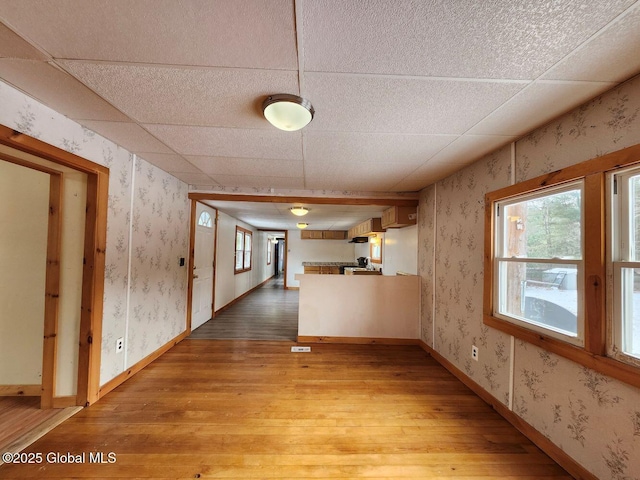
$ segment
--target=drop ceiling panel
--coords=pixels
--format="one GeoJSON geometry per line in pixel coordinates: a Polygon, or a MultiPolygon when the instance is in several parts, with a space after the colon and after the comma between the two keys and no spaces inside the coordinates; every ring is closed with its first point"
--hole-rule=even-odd
{"type": "Polygon", "coordinates": [[[311,100],[318,114],[307,128],[311,131],[321,130],[332,131],[419,134],[461,134],[483,118],[526,85],[520,82],[467,81],[422,79],[413,78],[332,74],[305,73],[305,93],[311,100]]]}
{"type": "Polygon", "coordinates": [[[636,4],[635,8],[630,11],[623,17],[603,31],[550,70],[541,77],[545,79],[578,80],[593,81],[611,81],[620,82],[627,79],[640,70],[640,4],[636,4]],[[615,51],[615,55],[611,54],[615,51]]]}
{"type": "Polygon", "coordinates": [[[492,134],[520,136],[550,121],[565,112],[567,105],[573,108],[607,90],[614,85],[610,83],[580,82],[536,82],[519,93],[470,130],[468,134],[492,134]]]}
{"type": "Polygon", "coordinates": [[[79,122],[86,127],[102,135],[134,153],[144,153],[148,152],[157,153],[176,153],[135,123],[113,122],[83,120],[79,122]]]}
{"type": "Polygon", "coordinates": [[[65,61],[64,65],[76,77],[132,118],[142,123],[263,128],[271,127],[261,116],[261,102],[270,94],[279,92],[298,93],[297,72],[251,69],[234,69],[169,67],[76,62],[65,61]]]}
{"type": "Polygon", "coordinates": [[[192,185],[202,186],[205,185],[211,186],[212,185],[218,185],[210,177],[205,174],[201,173],[170,172],[172,175],[186,183],[192,185]]]}
{"type": "Polygon", "coordinates": [[[284,160],[239,158],[187,156],[187,160],[204,172],[213,175],[243,175],[250,174],[254,176],[302,177],[303,173],[303,162],[300,160],[284,160]]]}
{"type": "Polygon", "coordinates": [[[187,126],[162,125],[148,124],[146,128],[178,153],[191,156],[206,156],[256,158],[268,158],[290,160],[302,160],[302,141],[300,132],[284,132],[274,128],[266,129],[245,129],[187,126]]]}
{"type": "Polygon", "coordinates": [[[451,162],[429,162],[421,167],[398,183],[391,188],[391,191],[402,192],[408,192],[421,190],[424,185],[429,185],[463,168],[463,164],[451,162]]]}
{"type": "Polygon", "coordinates": [[[248,175],[244,176],[238,175],[210,175],[214,180],[221,185],[231,187],[269,188],[278,188],[287,189],[291,188],[296,189],[300,189],[304,187],[304,179],[301,177],[287,177],[265,176],[258,176],[248,175]]]}
{"type": "Polygon", "coordinates": [[[40,60],[46,60],[46,57],[30,44],[4,25],[0,23],[0,58],[14,58],[40,60]]]}
{"type": "Polygon", "coordinates": [[[61,70],[44,62],[32,60],[12,59],[0,59],[0,78],[18,87],[26,93],[59,112],[75,120],[128,121],[126,116],[74,78],[61,70]]]}
{"type": "Polygon", "coordinates": [[[135,0],[75,0],[51,2],[36,0],[2,0],[0,4],[0,17],[22,34],[39,44],[54,57],[114,61],[187,65],[212,65],[234,67],[297,69],[296,38],[292,0],[271,0],[267,2],[247,0],[135,0]]]}
{"type": "Polygon", "coordinates": [[[306,155],[306,162],[346,163],[344,162],[392,163],[398,161],[418,165],[423,163],[455,139],[455,135],[419,135],[324,132],[311,130],[305,135],[306,155]]]}
{"type": "Polygon", "coordinates": [[[202,174],[203,172],[186,160],[180,156],[175,154],[151,153],[144,153],[139,156],[147,161],[168,172],[172,173],[176,172],[187,173],[193,173],[202,174]]]}
{"type": "Polygon", "coordinates": [[[349,2],[342,0],[326,0],[302,3],[305,71],[377,73],[454,77],[534,79],[631,5],[635,0],[624,0],[586,3],[582,0],[565,0],[558,2],[531,0],[498,0],[478,2],[456,2],[444,0],[422,1],[373,0],[365,2],[349,2]]]}

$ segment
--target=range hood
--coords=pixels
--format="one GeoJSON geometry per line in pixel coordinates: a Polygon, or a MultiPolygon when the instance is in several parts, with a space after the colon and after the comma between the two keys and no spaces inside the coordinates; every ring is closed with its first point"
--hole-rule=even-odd
{"type": "Polygon", "coordinates": [[[363,237],[354,237],[347,243],[368,243],[369,239],[370,238],[365,236],[363,237]]]}

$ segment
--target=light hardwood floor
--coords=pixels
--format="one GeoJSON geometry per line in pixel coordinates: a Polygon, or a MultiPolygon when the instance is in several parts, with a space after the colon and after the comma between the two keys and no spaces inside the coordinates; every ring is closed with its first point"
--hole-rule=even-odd
{"type": "Polygon", "coordinates": [[[297,340],[298,314],[298,290],[284,290],[283,276],[271,280],[216,316],[192,332],[189,339],[239,339],[262,340],[286,340],[293,341],[297,340]]]}
{"type": "Polygon", "coordinates": [[[422,350],[414,346],[348,345],[313,345],[311,353],[290,353],[291,342],[185,340],[97,403],[79,413],[31,446],[27,452],[115,452],[117,461],[112,464],[71,464],[1,465],[0,478],[120,478],[343,479],[347,478],[412,479],[570,479],[569,475],[422,350]]]}

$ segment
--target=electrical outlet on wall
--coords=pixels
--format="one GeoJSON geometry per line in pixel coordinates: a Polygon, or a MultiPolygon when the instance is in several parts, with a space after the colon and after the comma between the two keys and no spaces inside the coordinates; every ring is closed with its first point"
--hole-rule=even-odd
{"type": "Polygon", "coordinates": [[[471,355],[473,360],[478,361],[478,347],[474,345],[472,348],[471,355]]]}
{"type": "Polygon", "coordinates": [[[121,337],[116,340],[116,353],[118,353],[123,352],[124,348],[124,338],[121,337]]]}

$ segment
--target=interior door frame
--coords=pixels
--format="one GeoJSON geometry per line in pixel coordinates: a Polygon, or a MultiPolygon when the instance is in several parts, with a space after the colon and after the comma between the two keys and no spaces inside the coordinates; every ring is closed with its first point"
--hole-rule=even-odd
{"type": "Polygon", "coordinates": [[[217,260],[216,256],[217,252],[218,232],[218,209],[203,202],[191,199],[190,231],[189,236],[189,255],[188,268],[189,272],[188,277],[187,302],[187,307],[186,334],[189,335],[192,330],[193,286],[193,272],[195,264],[195,242],[197,219],[197,202],[215,211],[214,224],[213,258],[212,289],[212,318],[215,318],[215,300],[217,260]]]}
{"type": "MultiPolygon", "coordinates": [[[[103,311],[106,240],[109,169],[103,166],[51,145],[0,124],[0,143],[7,146],[66,167],[80,171],[87,175],[87,191],[82,280],[81,308],[77,392],[75,398],[75,405],[88,406],[99,399],[101,350],[103,311]]],[[[54,336],[49,342],[47,348],[51,349],[51,345],[56,345],[54,336]]],[[[56,294],[52,291],[52,297],[48,300],[53,303],[56,294]]],[[[51,378],[46,380],[53,385],[56,378],[51,378]]],[[[54,276],[50,278],[53,285],[54,276]]],[[[55,397],[53,401],[55,407],[55,397]]]]}
{"type": "Polygon", "coordinates": [[[49,189],[45,278],[45,289],[43,342],[42,347],[43,351],[42,374],[40,397],[40,408],[45,409],[54,408],[55,386],[57,367],[57,343],[59,308],[60,282],[60,262],[62,219],[62,172],[51,168],[24,160],[5,153],[0,153],[0,160],[44,173],[49,176],[49,189]]]}
{"type": "Polygon", "coordinates": [[[276,233],[280,233],[284,234],[284,253],[283,258],[284,280],[283,287],[286,291],[287,287],[287,270],[288,248],[288,231],[280,229],[259,229],[257,230],[263,232],[276,233]]]}

